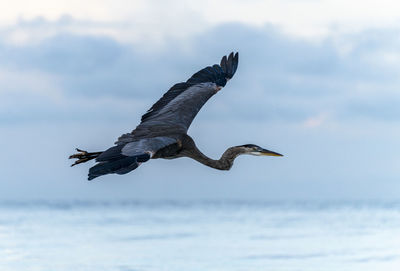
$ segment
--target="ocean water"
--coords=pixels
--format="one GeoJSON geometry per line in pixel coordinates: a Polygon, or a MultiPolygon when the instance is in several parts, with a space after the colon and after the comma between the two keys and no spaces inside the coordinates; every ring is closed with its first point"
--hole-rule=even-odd
{"type": "Polygon", "coordinates": [[[179,202],[169,201],[147,202],[38,202],[4,202],[0,204],[0,271],[24,270],[71,271],[87,270],[150,271],[181,271],[288,270],[352,270],[357,271],[376,270],[400,270],[400,203],[356,202],[337,203],[305,202],[255,202],[235,201],[221,202],[215,201],[179,202]]]}

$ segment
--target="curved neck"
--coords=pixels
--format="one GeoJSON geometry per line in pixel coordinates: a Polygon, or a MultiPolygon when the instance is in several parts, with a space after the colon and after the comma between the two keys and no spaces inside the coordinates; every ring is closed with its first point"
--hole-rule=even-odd
{"type": "Polygon", "coordinates": [[[238,147],[231,147],[229,148],[224,152],[219,160],[215,160],[210,158],[205,155],[195,146],[193,146],[190,150],[185,152],[185,156],[187,156],[205,165],[216,169],[223,170],[228,170],[231,168],[236,157],[244,153],[242,149],[238,147]]]}

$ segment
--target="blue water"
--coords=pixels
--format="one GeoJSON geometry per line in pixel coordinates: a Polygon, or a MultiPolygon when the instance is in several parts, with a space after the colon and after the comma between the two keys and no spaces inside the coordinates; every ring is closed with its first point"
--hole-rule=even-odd
{"type": "Polygon", "coordinates": [[[117,203],[85,202],[4,202],[0,204],[0,271],[22,270],[77,271],[81,270],[158,271],[168,270],[172,271],[273,270],[363,270],[400,270],[400,203],[357,202],[339,203],[296,202],[292,203],[276,202],[242,202],[238,201],[222,202],[121,202],[117,203]]]}

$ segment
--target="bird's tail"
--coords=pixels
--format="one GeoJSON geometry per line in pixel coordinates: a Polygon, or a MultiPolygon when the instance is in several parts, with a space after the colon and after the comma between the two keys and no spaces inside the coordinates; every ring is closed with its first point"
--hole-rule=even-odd
{"type": "Polygon", "coordinates": [[[150,154],[145,152],[141,153],[132,154],[132,156],[129,156],[122,154],[122,149],[125,145],[118,145],[112,147],[105,151],[100,154],[102,155],[97,155],[96,160],[97,164],[89,169],[88,180],[93,180],[93,179],[103,175],[115,173],[116,174],[125,174],[135,169],[142,163],[147,161],[151,158],[150,154]]]}
{"type": "Polygon", "coordinates": [[[89,152],[76,148],[77,149],[75,150],[79,152],[70,156],[69,155],[69,159],[78,159],[70,166],[74,166],[81,163],[84,163],[90,160],[94,159],[104,152],[89,152]]]}

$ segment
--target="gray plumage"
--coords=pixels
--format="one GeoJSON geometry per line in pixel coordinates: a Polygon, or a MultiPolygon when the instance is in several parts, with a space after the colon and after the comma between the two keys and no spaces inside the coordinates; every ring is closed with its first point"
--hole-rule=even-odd
{"type": "Polygon", "coordinates": [[[117,139],[114,146],[103,152],[88,152],[77,149],[79,153],[70,156],[70,158],[78,159],[72,166],[95,159],[97,164],[89,169],[89,180],[109,173],[125,174],[137,168],[140,164],[149,160],[159,158],[172,159],[182,157],[189,157],[211,167],[222,170],[229,170],[237,156],[243,154],[282,156],[280,154],[266,150],[255,145],[249,144],[228,148],[219,160],[210,159],[199,151],[191,137],[187,135],[187,131],[193,120],[204,104],[226,84],[234,75],[238,66],[238,53],[221,58],[220,66],[216,64],[205,68],[196,73],[185,82],[176,84],[172,87],[142,116],[140,124],[130,133],[124,134],[117,139]]]}

